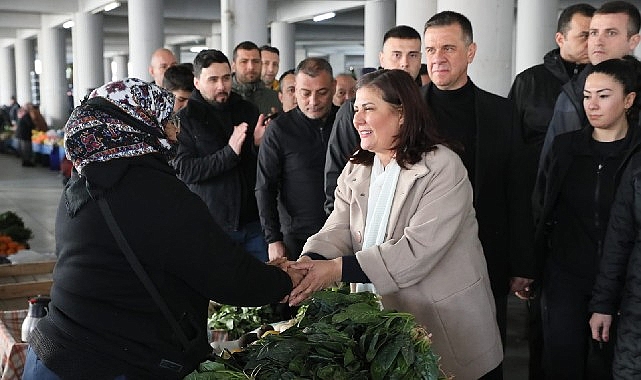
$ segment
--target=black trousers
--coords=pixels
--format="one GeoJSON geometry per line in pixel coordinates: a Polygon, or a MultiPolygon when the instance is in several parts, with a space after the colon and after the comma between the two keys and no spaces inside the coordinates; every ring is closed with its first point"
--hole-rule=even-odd
{"type": "MultiPolygon", "coordinates": [[[[591,295],[591,285],[589,280],[578,278],[566,272],[553,263],[548,263],[545,269],[542,287],[543,366],[543,370],[546,379],[594,379],[605,380],[613,378],[611,372],[614,341],[601,344],[591,339],[589,320],[591,316],[588,310],[588,306],[591,295]]],[[[613,330],[610,336],[615,336],[613,330]]]]}

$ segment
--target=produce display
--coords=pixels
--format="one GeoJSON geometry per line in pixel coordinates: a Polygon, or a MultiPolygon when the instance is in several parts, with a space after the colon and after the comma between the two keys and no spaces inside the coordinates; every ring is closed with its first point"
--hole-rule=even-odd
{"type": "Polygon", "coordinates": [[[274,314],[274,309],[269,305],[261,307],[238,307],[226,305],[220,305],[211,315],[208,320],[208,328],[216,330],[225,330],[227,334],[228,339],[237,339],[247,333],[265,324],[272,322],[276,322],[278,317],[274,314]]]}
{"type": "Polygon", "coordinates": [[[300,309],[296,324],[279,334],[271,333],[254,342],[241,351],[227,354],[202,364],[198,370],[187,376],[185,380],[248,379],[330,379],[334,380],[347,379],[353,380],[366,379],[423,379],[436,380],[445,378],[439,367],[439,358],[431,349],[431,341],[425,329],[418,325],[411,314],[381,309],[378,297],[371,293],[346,293],[328,290],[315,293],[300,309]]]}
{"type": "Polygon", "coordinates": [[[22,249],[28,248],[27,240],[32,239],[32,231],[25,227],[23,220],[18,215],[10,211],[0,214],[0,256],[4,257],[15,253],[22,249]]]}

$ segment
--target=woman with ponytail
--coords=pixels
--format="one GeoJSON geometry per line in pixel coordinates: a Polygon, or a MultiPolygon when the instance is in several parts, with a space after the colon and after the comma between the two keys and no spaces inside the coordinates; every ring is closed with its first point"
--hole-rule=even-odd
{"type": "Polygon", "coordinates": [[[550,159],[536,188],[542,191],[534,194],[535,208],[542,210],[537,225],[536,246],[542,272],[542,310],[544,343],[543,354],[543,369],[547,379],[611,379],[612,342],[597,342],[590,339],[589,306],[603,248],[603,244],[617,187],[624,169],[641,142],[641,136],[638,123],[641,99],[637,94],[641,88],[641,63],[630,55],[620,59],[611,59],[595,65],[585,82],[583,104],[589,124],[582,129],[557,136],[552,147],[550,159]]]}

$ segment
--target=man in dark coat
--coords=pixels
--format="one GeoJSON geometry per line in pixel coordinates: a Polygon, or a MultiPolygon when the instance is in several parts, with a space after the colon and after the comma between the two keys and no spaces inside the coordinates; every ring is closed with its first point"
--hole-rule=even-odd
{"type": "Polygon", "coordinates": [[[323,190],[325,155],[337,108],[332,103],[335,86],[331,65],[325,60],[320,58],[308,58],[300,62],[296,70],[296,90],[297,107],[271,121],[265,135],[259,152],[256,194],[262,225],[268,245],[269,259],[284,257],[292,259],[298,258],[308,237],[319,231],[327,218],[323,208],[325,198],[323,190]]]}
{"type": "MultiPolygon", "coordinates": [[[[517,170],[512,165],[512,149],[518,149],[519,140],[512,127],[512,105],[508,100],[480,89],[474,85],[467,75],[467,66],[473,61],[477,46],[473,41],[471,22],[464,16],[456,12],[446,11],[435,15],[427,21],[424,32],[424,40],[428,71],[432,82],[422,89],[438,123],[441,134],[451,142],[458,145],[459,153],[466,168],[473,187],[474,201],[479,227],[479,236],[483,247],[496,306],[497,320],[505,344],[507,306],[507,296],[509,291],[523,290],[532,280],[534,266],[532,262],[531,236],[522,236],[533,232],[516,230],[519,224],[511,222],[521,217],[518,210],[511,207],[513,201],[510,197],[521,180],[514,177],[517,170]]],[[[501,379],[502,375],[500,366],[483,378],[501,379]]]]}
{"type": "Polygon", "coordinates": [[[231,91],[232,82],[230,65],[225,54],[216,50],[206,50],[199,53],[194,60],[195,90],[192,94],[187,106],[179,113],[181,124],[178,152],[174,162],[179,178],[185,182],[191,190],[200,196],[206,203],[212,216],[234,241],[244,245],[245,249],[262,261],[267,261],[267,252],[258,217],[258,210],[254,193],[256,178],[257,146],[264,131],[263,119],[255,106],[231,91]]]}
{"type": "MultiPolygon", "coordinates": [[[[526,182],[524,186],[524,192],[520,194],[524,216],[521,220],[525,228],[533,229],[533,218],[531,214],[531,198],[537,171],[538,162],[546,131],[554,110],[554,105],[563,85],[579,74],[588,63],[587,44],[590,20],[596,9],[590,5],[582,3],[572,5],[564,9],[559,17],[555,38],[558,48],[550,51],[543,57],[543,63],[530,67],[516,76],[508,97],[515,105],[513,128],[520,130],[523,138],[523,148],[518,152],[519,156],[513,158],[520,163],[519,167],[528,174],[522,177],[526,182]]],[[[527,299],[529,315],[529,379],[538,379],[543,378],[541,367],[542,336],[540,299],[537,285],[523,293],[518,293],[519,297],[527,299]]]]}
{"type": "MultiPolygon", "coordinates": [[[[360,144],[360,138],[353,124],[354,112],[353,99],[348,99],[340,108],[336,116],[328,147],[325,165],[325,191],[326,195],[325,210],[328,215],[333,211],[334,193],[337,184],[337,179],[345,166],[349,157],[360,144]]],[[[401,69],[407,72],[413,78],[417,78],[421,67],[421,36],[414,28],[404,25],[400,25],[392,28],[385,33],[381,52],[379,54],[379,61],[382,69],[401,69]]]]}

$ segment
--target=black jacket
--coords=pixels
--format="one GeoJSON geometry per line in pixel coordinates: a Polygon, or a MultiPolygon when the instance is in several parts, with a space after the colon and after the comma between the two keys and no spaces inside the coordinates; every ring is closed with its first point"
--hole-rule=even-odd
{"type": "Polygon", "coordinates": [[[298,107],[274,119],[266,130],[259,152],[256,192],[261,222],[267,243],[283,241],[283,232],[304,239],[319,231],[327,217],[323,208],[325,198],[323,190],[325,160],[328,142],[338,107],[332,106],[329,114],[325,120],[312,120],[306,117],[298,107]],[[282,212],[281,219],[278,212],[279,205],[282,212]]]}
{"type": "Polygon", "coordinates": [[[193,370],[211,349],[207,341],[206,322],[209,300],[240,306],[257,306],[278,301],[291,291],[291,282],[287,274],[279,269],[262,263],[235,246],[210,216],[200,198],[187,189],[164,159],[152,154],[129,159],[118,159],[86,166],[83,170],[90,186],[74,175],[65,189],[58,210],[55,227],[57,263],[53,273],[53,283],[48,315],[37,324],[30,344],[44,364],[62,378],[85,379],[110,379],[123,374],[129,379],[180,379],[193,370]],[[115,218],[132,249],[193,345],[189,352],[183,353],[170,326],[130,266],[111,233],[95,201],[89,196],[88,187],[95,197],[105,196],[115,218]],[[157,366],[161,359],[182,363],[185,367],[179,372],[163,370],[157,366]]]}
{"type": "MultiPolygon", "coordinates": [[[[538,272],[541,272],[550,252],[550,244],[549,239],[553,230],[556,226],[559,207],[558,199],[573,163],[582,156],[594,157],[590,144],[593,128],[588,126],[582,129],[557,136],[548,157],[547,164],[542,169],[533,196],[534,214],[537,221],[535,243],[538,272]]],[[[596,188],[591,190],[594,194],[594,200],[600,205],[591,205],[597,210],[605,208],[608,212],[613,201],[613,197],[623,171],[631,155],[641,144],[641,134],[636,128],[630,127],[621,151],[618,155],[607,158],[615,163],[612,180],[608,181],[603,180],[597,182],[596,188]],[[613,187],[603,188],[606,183],[611,183],[613,187]]],[[[574,260],[587,267],[582,272],[587,272],[590,261],[594,262],[592,270],[595,271],[601,252],[599,252],[605,232],[606,225],[600,220],[609,218],[602,212],[595,214],[590,226],[600,226],[594,231],[597,250],[591,257],[586,251],[584,259],[574,260]]],[[[571,246],[576,241],[577,236],[564,236],[564,241],[568,241],[571,246]]],[[[590,286],[594,278],[590,278],[590,286]]]]}
{"type": "MultiPolygon", "coordinates": [[[[474,190],[474,202],[479,228],[479,237],[482,244],[488,267],[493,293],[504,295],[509,291],[509,281],[511,277],[534,278],[535,272],[532,244],[533,234],[530,223],[524,223],[523,211],[515,206],[513,195],[523,193],[521,172],[511,158],[521,147],[522,138],[512,126],[512,104],[506,99],[483,90],[473,85],[475,96],[476,135],[475,170],[474,178],[470,177],[474,190]]],[[[430,90],[435,84],[431,83],[420,89],[430,105],[430,90]]],[[[441,130],[441,134],[447,137],[447,131],[441,130]]]]}
{"type": "Polygon", "coordinates": [[[244,215],[246,222],[259,220],[254,193],[257,155],[253,140],[253,133],[258,117],[257,107],[232,92],[226,105],[211,105],[205,101],[199,91],[194,90],[187,105],[179,114],[181,121],[181,131],[178,137],[179,143],[177,155],[173,162],[179,177],[189,188],[203,199],[214,218],[225,231],[230,232],[239,229],[244,215]],[[228,143],[234,127],[245,121],[249,126],[240,156],[236,154],[228,143]]]}
{"type": "Polygon", "coordinates": [[[328,216],[332,212],[334,204],[334,193],[337,186],[337,180],[348,161],[349,157],[360,144],[360,138],[357,131],[354,127],[353,121],[354,113],[354,99],[348,99],[338,110],[330,136],[326,156],[325,167],[324,171],[325,179],[324,185],[326,198],[324,207],[328,216]]]}
{"type": "Polygon", "coordinates": [[[641,379],[641,363],[638,359],[641,355],[641,270],[641,246],[639,242],[639,234],[641,223],[641,153],[633,155],[622,177],[615,200],[612,207],[610,220],[605,239],[599,274],[597,275],[589,308],[590,312],[597,312],[602,314],[615,315],[620,312],[617,331],[610,330],[610,335],[617,334],[613,371],[616,378],[627,379],[641,379]]]}

